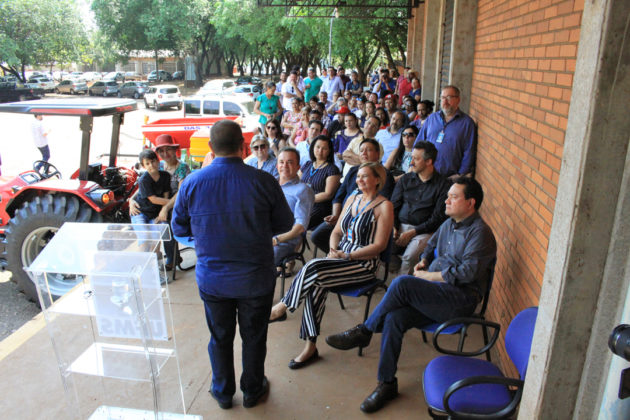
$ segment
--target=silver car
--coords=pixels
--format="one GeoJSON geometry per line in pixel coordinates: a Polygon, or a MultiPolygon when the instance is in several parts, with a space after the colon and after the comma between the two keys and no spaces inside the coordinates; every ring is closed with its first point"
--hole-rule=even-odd
{"type": "Polygon", "coordinates": [[[113,81],[96,81],[91,86],[88,91],[90,96],[104,96],[104,97],[117,95],[119,92],[119,87],[117,82],[113,81]]]}
{"type": "Polygon", "coordinates": [[[58,84],[55,88],[55,93],[63,93],[76,94],[83,93],[83,94],[87,93],[88,89],[86,82],[83,80],[64,80],[58,84]]]}
{"type": "Polygon", "coordinates": [[[136,99],[142,98],[148,89],[147,82],[131,81],[130,82],[126,82],[119,87],[118,97],[132,97],[136,99]]]}

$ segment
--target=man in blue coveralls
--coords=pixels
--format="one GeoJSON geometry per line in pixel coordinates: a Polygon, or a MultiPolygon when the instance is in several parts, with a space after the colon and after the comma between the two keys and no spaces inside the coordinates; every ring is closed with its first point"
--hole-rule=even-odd
{"type": "Polygon", "coordinates": [[[181,185],[173,212],[172,227],[175,236],[194,238],[197,256],[196,275],[200,296],[204,303],[207,323],[211,334],[208,350],[212,369],[212,384],[209,391],[223,409],[231,408],[236,386],[234,369],[233,348],[237,316],[242,343],[242,358],[243,372],[239,383],[244,395],[242,404],[247,408],[255,406],[268,392],[269,384],[264,374],[268,323],[276,277],[272,241],[273,236],[292,229],[294,218],[278,182],[269,174],[246,165],[241,159],[244,140],[240,126],[232,121],[224,120],[216,123],[211,130],[211,146],[216,157],[210,165],[189,175],[181,185]]]}

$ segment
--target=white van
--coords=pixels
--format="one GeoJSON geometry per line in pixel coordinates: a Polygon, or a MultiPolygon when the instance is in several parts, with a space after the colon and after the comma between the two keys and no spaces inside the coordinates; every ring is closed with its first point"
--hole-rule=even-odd
{"type": "Polygon", "coordinates": [[[246,130],[256,130],[259,126],[258,120],[259,116],[254,113],[254,103],[248,96],[234,95],[198,95],[187,98],[184,98],[184,117],[226,116],[239,116],[243,118],[244,125],[246,130]]]}

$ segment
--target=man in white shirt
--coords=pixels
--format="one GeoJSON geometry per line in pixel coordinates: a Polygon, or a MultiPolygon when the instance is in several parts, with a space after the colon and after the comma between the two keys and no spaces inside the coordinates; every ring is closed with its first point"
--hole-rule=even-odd
{"type": "Polygon", "coordinates": [[[298,83],[298,74],[294,69],[290,74],[286,82],[282,87],[282,93],[283,101],[282,105],[285,110],[292,110],[292,102],[293,98],[298,98],[303,100],[303,90],[300,89],[298,83]]]}
{"type": "Polygon", "coordinates": [[[35,145],[40,151],[42,155],[42,159],[34,168],[37,172],[42,166],[46,165],[43,163],[48,161],[50,157],[50,152],[48,144],[48,138],[49,130],[45,130],[42,120],[43,120],[43,116],[40,114],[35,114],[35,120],[31,126],[33,140],[35,145]]]}
{"type": "Polygon", "coordinates": [[[392,152],[398,147],[402,130],[406,116],[402,111],[397,111],[392,114],[389,128],[379,130],[375,137],[378,142],[383,146],[384,154],[382,158],[382,164],[384,165],[392,152]]]}

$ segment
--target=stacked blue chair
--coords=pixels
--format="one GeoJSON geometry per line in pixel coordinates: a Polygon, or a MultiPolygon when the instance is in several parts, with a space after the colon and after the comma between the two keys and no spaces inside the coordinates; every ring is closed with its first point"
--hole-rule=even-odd
{"type": "Polygon", "coordinates": [[[519,373],[519,379],[505,377],[497,366],[487,361],[467,356],[484,354],[497,340],[500,325],[475,318],[461,318],[444,323],[483,324],[495,330],[490,343],[475,352],[463,353],[442,349],[438,344],[439,328],[433,338],[433,342],[437,350],[448,355],[438,357],[430,362],[425,369],[423,377],[423,388],[425,399],[429,408],[429,414],[434,418],[479,419],[500,419],[509,418],[516,411],[522,395],[531,347],[538,308],[532,307],[522,311],[511,322],[506,333],[505,341],[506,351],[519,373]]]}

